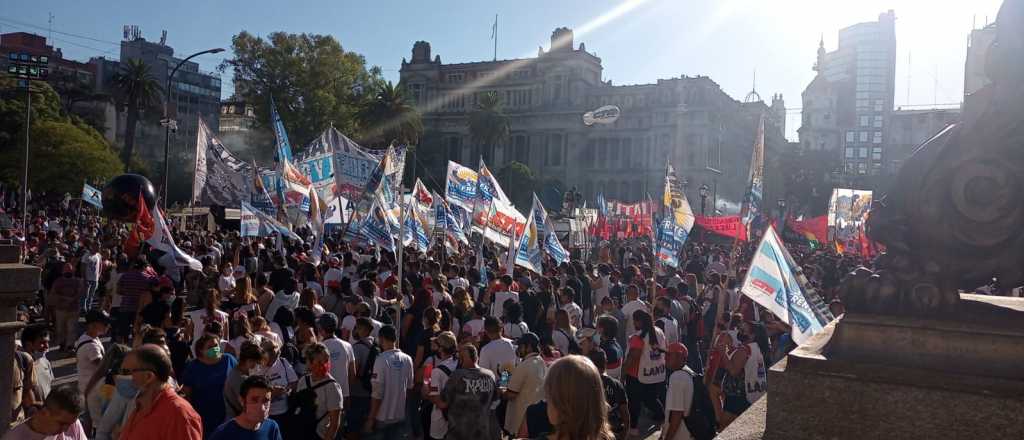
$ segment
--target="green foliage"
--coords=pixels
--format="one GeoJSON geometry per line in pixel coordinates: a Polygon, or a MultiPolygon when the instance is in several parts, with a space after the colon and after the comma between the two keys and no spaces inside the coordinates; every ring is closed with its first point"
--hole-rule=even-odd
{"type": "Polygon", "coordinates": [[[532,196],[538,187],[539,183],[528,166],[519,162],[513,161],[501,168],[496,175],[502,188],[513,203],[521,212],[526,213],[530,208],[532,204],[532,196]]]}
{"type": "Polygon", "coordinates": [[[339,42],[331,36],[309,34],[271,33],[265,40],[243,31],[233,38],[234,57],[221,64],[220,70],[232,69],[236,93],[255,107],[257,122],[270,125],[270,100],[272,96],[283,120],[293,148],[297,153],[324,130],[331,125],[347,135],[358,137],[358,115],[367,92],[380,77],[379,69],[367,69],[364,57],[358,53],[345,51],[339,42]]]}
{"type": "MultiPolygon", "coordinates": [[[[26,93],[22,89],[18,89],[14,80],[4,77],[0,77],[0,89],[4,92],[0,97],[0,150],[7,150],[13,148],[24,148],[24,132],[26,93]]],[[[61,114],[60,99],[53,89],[48,84],[40,82],[32,84],[33,95],[31,101],[31,121],[59,119],[61,114]]]]}
{"type": "Polygon", "coordinates": [[[385,148],[392,143],[399,145],[417,145],[423,130],[420,114],[410,102],[406,88],[400,83],[396,86],[391,82],[378,79],[374,81],[370,92],[359,113],[359,122],[363,130],[362,142],[364,146],[379,148],[385,148]]]}
{"type": "MultiPolygon", "coordinates": [[[[486,147],[491,151],[496,146],[510,137],[510,117],[503,112],[501,105],[501,100],[497,93],[493,91],[483,94],[480,98],[475,110],[469,116],[469,129],[472,140],[479,145],[486,147]]],[[[481,156],[490,157],[490,154],[485,154],[481,152],[481,156]]]]}
{"type": "Polygon", "coordinates": [[[127,108],[125,143],[121,151],[121,160],[124,165],[129,165],[134,154],[135,140],[135,133],[141,112],[155,107],[160,101],[163,90],[150,71],[150,66],[138,59],[132,59],[122,66],[122,71],[114,76],[115,91],[118,102],[127,108]]]}
{"type": "MultiPolygon", "coordinates": [[[[106,181],[124,171],[116,153],[96,130],[84,124],[58,120],[42,120],[32,122],[29,163],[29,187],[36,191],[45,191],[68,192],[75,194],[81,190],[84,181],[106,181]]],[[[0,178],[9,183],[20,182],[24,157],[23,147],[5,149],[0,155],[0,178]]]]}

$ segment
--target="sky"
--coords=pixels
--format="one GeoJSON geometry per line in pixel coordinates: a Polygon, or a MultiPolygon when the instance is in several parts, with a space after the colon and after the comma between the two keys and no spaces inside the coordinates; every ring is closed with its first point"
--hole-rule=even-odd
{"type": "MultiPolygon", "coordinates": [[[[248,1],[198,0],[154,1],[4,0],[0,13],[0,32],[27,31],[49,36],[49,15],[53,13],[52,40],[67,58],[85,60],[92,56],[118,57],[123,25],[138,25],[147,40],[158,41],[162,30],[168,30],[168,43],[180,56],[215,47],[230,48],[232,36],[243,30],[261,36],[277,31],[334,35],[346,50],[362,53],[369,64],[382,67],[386,79],[397,80],[402,58],[410,58],[413,42],[425,39],[445,63],[489,60],[494,57],[493,22],[498,14],[498,59],[536,56],[539,45],[547,49],[553,29],[564,26],[575,29],[575,40],[602,59],[604,79],[618,85],[650,83],[684,75],[708,75],[732,97],[741,101],[752,88],[756,71],[756,90],[768,101],[774,93],[782,93],[788,109],[787,137],[794,141],[799,120],[800,94],[814,76],[812,68],[821,37],[828,51],[836,49],[839,29],[856,23],[877,20],[878,14],[892,8],[896,12],[897,52],[895,105],[923,108],[937,104],[956,104],[962,101],[964,59],[970,30],[994,19],[1002,0],[543,0],[488,1],[338,0],[248,1]]],[[[202,69],[212,71],[231,51],[197,58],[202,69]]],[[[223,74],[225,99],[231,92],[230,72],[223,74]]]]}

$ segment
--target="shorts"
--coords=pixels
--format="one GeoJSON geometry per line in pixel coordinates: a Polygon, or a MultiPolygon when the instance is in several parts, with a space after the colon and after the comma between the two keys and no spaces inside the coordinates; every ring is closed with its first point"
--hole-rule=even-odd
{"type": "Polygon", "coordinates": [[[349,402],[349,407],[345,410],[346,432],[361,432],[369,416],[371,405],[371,398],[368,396],[351,396],[349,402]]]}
{"type": "Polygon", "coordinates": [[[723,407],[724,411],[728,412],[737,416],[743,413],[743,412],[752,405],[747,400],[745,396],[726,396],[723,407]]]}

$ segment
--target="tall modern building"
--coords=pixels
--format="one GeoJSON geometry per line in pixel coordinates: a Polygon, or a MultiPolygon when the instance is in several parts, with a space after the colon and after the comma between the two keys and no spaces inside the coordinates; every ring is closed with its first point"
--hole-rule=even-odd
{"type": "Polygon", "coordinates": [[[979,90],[990,83],[989,79],[985,72],[985,65],[987,61],[987,54],[989,49],[996,37],[996,23],[991,23],[980,29],[975,29],[971,31],[968,46],[965,63],[964,95],[967,96],[979,90]]]}
{"type": "MultiPolygon", "coordinates": [[[[410,60],[403,60],[399,77],[408,87],[423,116],[424,135],[419,147],[441,152],[445,158],[475,167],[480,156],[495,170],[512,161],[524,163],[542,180],[559,183],[563,191],[574,186],[592,201],[599,191],[609,198],[630,201],[661,193],[666,164],[674,165],[695,211],[701,211],[700,186],[707,185],[711,194],[703,201],[708,215],[724,201],[739,202],[744,194],[757,124],[762,114],[766,119],[766,149],[777,152],[784,148],[785,105],[781,95],[774,95],[770,106],[758,98],[744,104],[730,97],[711,79],[705,76],[679,76],[647,84],[618,86],[602,78],[602,60],[586,49],[584,43],[574,44],[572,30],[562,27],[552,32],[550,50],[539,49],[536,57],[506,60],[445,64],[426,41],[415,42],[410,60]],[[469,119],[482,94],[495,91],[501,99],[502,110],[511,117],[511,137],[507,142],[494,146],[475,144],[469,132],[469,119]],[[622,115],[612,124],[584,125],[583,114],[606,105],[619,106],[622,115]]],[[[770,178],[765,191],[772,191],[770,178]]]]}
{"type": "Polygon", "coordinates": [[[801,148],[810,151],[819,150],[834,151],[841,156],[843,173],[851,184],[867,185],[866,176],[877,176],[886,172],[885,162],[889,120],[894,106],[896,45],[895,32],[895,13],[891,10],[880,14],[877,21],[856,24],[840,30],[838,49],[828,53],[822,42],[819,46],[814,70],[818,73],[803,93],[802,125],[798,131],[801,148]]]}

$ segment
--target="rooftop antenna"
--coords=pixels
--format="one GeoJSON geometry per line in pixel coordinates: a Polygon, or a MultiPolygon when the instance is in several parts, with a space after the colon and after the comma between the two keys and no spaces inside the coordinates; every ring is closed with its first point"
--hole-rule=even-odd
{"type": "Polygon", "coordinates": [[[48,41],[51,46],[55,44],[52,38],[52,27],[54,16],[54,14],[50,13],[48,13],[48,41]]]}
{"type": "Polygon", "coordinates": [[[763,101],[763,100],[756,90],[756,69],[754,69],[753,76],[753,84],[751,92],[748,93],[745,98],[743,103],[748,103],[759,102],[763,101]]]}
{"type": "Polygon", "coordinates": [[[492,27],[492,32],[491,39],[494,40],[494,44],[493,61],[497,61],[497,55],[496,57],[497,52],[498,32],[498,14],[495,14],[495,18],[494,23],[492,27]]]}

